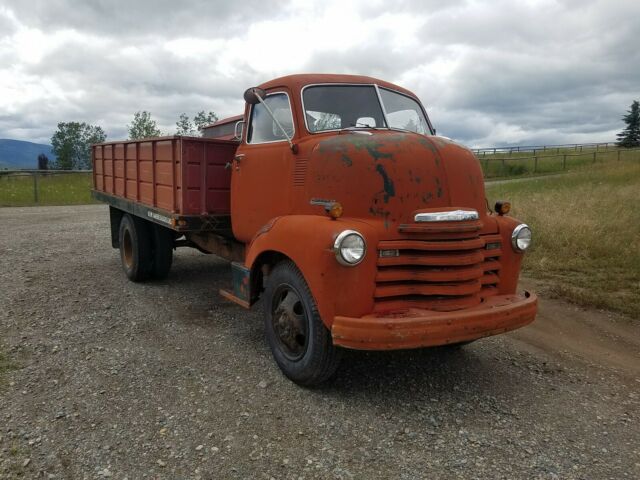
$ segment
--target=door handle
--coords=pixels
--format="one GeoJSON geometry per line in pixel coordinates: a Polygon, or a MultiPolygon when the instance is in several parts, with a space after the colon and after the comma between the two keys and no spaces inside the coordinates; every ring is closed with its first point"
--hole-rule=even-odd
{"type": "Polygon", "coordinates": [[[235,170],[238,171],[240,168],[241,161],[245,159],[245,154],[235,154],[234,157],[235,170]]]}

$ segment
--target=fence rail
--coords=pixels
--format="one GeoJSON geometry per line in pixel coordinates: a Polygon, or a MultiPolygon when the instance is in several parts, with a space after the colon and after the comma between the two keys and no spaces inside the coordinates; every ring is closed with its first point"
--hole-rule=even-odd
{"type": "Polygon", "coordinates": [[[537,154],[529,156],[483,155],[476,155],[483,168],[485,177],[506,176],[519,175],[523,173],[540,173],[566,170],[568,162],[578,159],[585,160],[573,164],[594,163],[599,160],[606,161],[618,161],[635,157],[640,158],[640,148],[611,148],[572,153],[566,150],[561,150],[559,154],[547,149],[545,154],[537,154]]]}
{"type": "Polygon", "coordinates": [[[80,203],[76,199],[90,202],[89,190],[92,182],[92,170],[0,170],[0,206],[25,205],[80,203]],[[60,181],[62,177],[66,177],[65,181],[60,181]]]}
{"type": "Polygon", "coordinates": [[[477,156],[491,154],[506,153],[511,154],[515,152],[533,152],[535,156],[536,152],[556,151],[556,153],[560,153],[561,150],[572,150],[581,152],[585,149],[606,150],[618,147],[616,142],[601,142],[599,143],[565,144],[551,145],[523,146],[488,147],[483,148],[471,149],[477,156]]]}

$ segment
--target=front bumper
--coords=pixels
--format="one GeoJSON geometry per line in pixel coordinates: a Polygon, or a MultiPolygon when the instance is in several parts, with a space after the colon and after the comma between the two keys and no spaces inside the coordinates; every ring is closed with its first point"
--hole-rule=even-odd
{"type": "Polygon", "coordinates": [[[440,312],[416,309],[411,309],[397,313],[381,315],[373,314],[358,318],[336,316],[331,330],[334,345],[361,350],[383,350],[404,349],[460,343],[502,333],[525,326],[534,320],[537,310],[537,295],[526,291],[522,294],[492,296],[476,307],[452,312],[440,312]]]}

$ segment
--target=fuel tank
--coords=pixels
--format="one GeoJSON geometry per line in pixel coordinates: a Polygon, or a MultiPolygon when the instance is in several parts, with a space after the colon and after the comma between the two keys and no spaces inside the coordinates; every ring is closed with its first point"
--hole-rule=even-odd
{"type": "Polygon", "coordinates": [[[382,220],[385,230],[395,230],[399,224],[413,223],[416,213],[441,208],[460,208],[477,210],[482,220],[486,215],[486,209],[483,174],[479,163],[470,150],[442,137],[421,135],[409,132],[363,130],[359,131],[346,131],[320,140],[312,150],[308,163],[307,180],[307,195],[311,198],[338,200],[344,207],[344,216],[382,220]]]}

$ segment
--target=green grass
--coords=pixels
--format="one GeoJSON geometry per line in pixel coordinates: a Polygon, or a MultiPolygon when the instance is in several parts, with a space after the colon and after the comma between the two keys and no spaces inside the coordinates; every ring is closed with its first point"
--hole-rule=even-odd
{"type": "Polygon", "coordinates": [[[491,178],[510,177],[528,175],[540,175],[564,172],[598,163],[605,163],[618,161],[618,155],[621,161],[634,159],[640,161],[640,150],[615,149],[611,148],[606,150],[585,149],[581,152],[573,149],[555,149],[544,151],[537,151],[537,161],[532,152],[522,152],[487,154],[478,157],[484,172],[485,178],[491,178]]]}
{"type": "MultiPolygon", "coordinates": [[[[91,173],[67,173],[63,174],[38,174],[38,205],[67,205],[95,203],[90,194],[92,186],[92,178],[91,173]]],[[[32,176],[24,176],[8,175],[0,173],[0,206],[31,206],[36,205],[34,193],[34,181],[32,176]]]]}
{"type": "Polygon", "coordinates": [[[534,245],[525,258],[524,274],[544,281],[546,291],[582,304],[615,310],[640,319],[640,206],[640,162],[633,159],[588,165],[562,176],[546,177],[520,182],[491,185],[487,186],[487,196],[491,204],[500,199],[512,201],[512,215],[530,225],[534,233],[534,245]]]}

